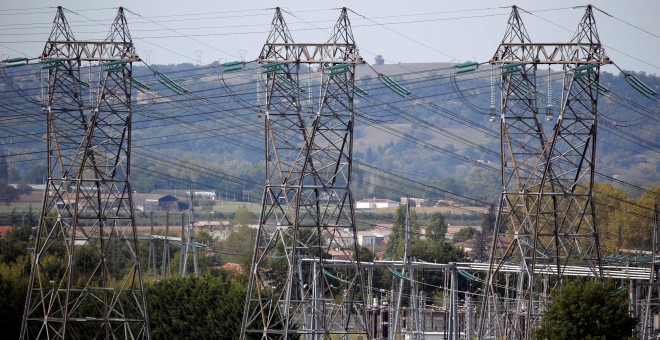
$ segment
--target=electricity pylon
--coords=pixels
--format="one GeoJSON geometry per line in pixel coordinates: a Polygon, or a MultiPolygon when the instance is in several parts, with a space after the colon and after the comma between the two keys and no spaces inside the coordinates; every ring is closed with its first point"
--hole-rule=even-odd
{"type": "Polygon", "coordinates": [[[356,47],[346,9],[342,10],[328,42],[319,44],[300,44],[294,42],[281,13],[277,7],[269,37],[258,59],[267,94],[265,115],[266,181],[256,245],[253,255],[240,339],[258,334],[263,339],[282,339],[302,335],[307,339],[348,339],[349,334],[368,336],[364,306],[364,288],[359,258],[350,255],[359,253],[350,184],[352,165],[354,110],[353,112],[355,65],[363,62],[356,47]],[[312,77],[308,77],[308,88],[300,87],[299,71],[304,63],[307,67],[316,64],[322,73],[319,86],[315,84],[316,102],[309,100],[304,108],[300,97],[310,92],[312,77]],[[328,250],[343,250],[351,265],[341,274],[333,273],[324,264],[328,250]]]}
{"type": "Polygon", "coordinates": [[[71,31],[62,8],[58,7],[52,31],[40,58],[45,90],[44,108],[47,127],[48,177],[39,226],[37,231],[21,332],[21,339],[111,338],[150,339],[147,307],[138,252],[138,243],[134,221],[130,183],[131,105],[131,82],[132,62],[139,60],[134,48],[122,7],[118,13],[104,41],[77,41],[71,31]],[[86,82],[81,66],[88,61],[86,82]]]}
{"type": "Polygon", "coordinates": [[[598,232],[595,223],[592,195],[595,159],[600,66],[610,63],[599,40],[591,5],[587,7],[576,33],[569,43],[532,43],[514,5],[505,36],[491,62],[501,68],[501,120],[502,186],[488,278],[485,284],[485,298],[482,307],[479,338],[527,339],[538,323],[545,307],[544,302],[548,287],[541,289],[541,275],[552,275],[556,280],[550,283],[561,287],[562,276],[570,274],[573,265],[588,267],[593,277],[600,277],[602,272],[598,232]],[[539,117],[536,72],[539,65],[560,65],[563,72],[563,87],[558,115],[555,119],[552,114],[552,99],[548,103],[546,117],[555,120],[553,128],[547,132],[539,117]],[[508,300],[499,294],[498,281],[504,277],[502,265],[506,263],[519,263],[518,271],[511,274],[517,287],[504,295],[508,300]]]}

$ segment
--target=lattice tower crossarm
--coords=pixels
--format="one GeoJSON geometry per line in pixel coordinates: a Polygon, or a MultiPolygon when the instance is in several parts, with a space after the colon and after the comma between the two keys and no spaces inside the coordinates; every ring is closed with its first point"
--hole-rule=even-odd
{"type": "Polygon", "coordinates": [[[312,339],[338,338],[346,339],[350,336],[368,336],[364,311],[364,287],[359,259],[351,260],[351,266],[339,275],[323,264],[329,250],[341,249],[345,255],[359,254],[350,187],[354,114],[353,110],[355,65],[361,62],[351,31],[346,9],[343,9],[329,41],[322,44],[294,44],[278,7],[273,19],[272,30],[259,58],[262,80],[267,90],[265,120],[266,180],[256,244],[252,262],[240,339],[245,339],[256,333],[265,339],[286,339],[297,334],[312,339]],[[301,64],[316,64],[321,72],[318,96],[309,108],[304,109],[300,98],[305,89],[300,83],[301,64]],[[306,263],[301,259],[314,259],[306,263]]]}
{"type": "Polygon", "coordinates": [[[37,230],[31,270],[21,330],[20,339],[112,338],[149,339],[150,335],[146,299],[144,292],[133,213],[130,182],[131,104],[132,62],[138,59],[128,32],[124,11],[121,7],[105,41],[93,42],[76,42],[62,10],[59,6],[51,34],[41,57],[47,95],[44,99],[47,127],[48,177],[39,226],[37,230]],[[83,61],[88,61],[89,79],[83,80],[81,68],[83,61]]]}
{"type": "Polygon", "coordinates": [[[587,6],[586,12],[573,39],[565,44],[540,44],[531,42],[516,7],[513,7],[506,35],[491,62],[501,68],[501,116],[502,192],[499,204],[489,270],[480,322],[480,339],[489,337],[527,339],[538,323],[545,306],[537,288],[542,283],[534,268],[539,265],[555,267],[556,278],[550,283],[560,287],[563,274],[570,265],[582,265],[591,269],[592,276],[602,277],[602,269],[598,233],[595,223],[592,195],[594,173],[599,74],[600,66],[610,63],[598,38],[591,6],[587,6]],[[538,93],[536,73],[538,64],[558,64],[562,67],[563,81],[560,112],[552,128],[543,125],[538,114],[538,93]],[[503,265],[511,262],[519,264],[519,271],[514,277],[516,284],[511,297],[513,302],[505,301],[498,293],[497,287],[503,265]]]}

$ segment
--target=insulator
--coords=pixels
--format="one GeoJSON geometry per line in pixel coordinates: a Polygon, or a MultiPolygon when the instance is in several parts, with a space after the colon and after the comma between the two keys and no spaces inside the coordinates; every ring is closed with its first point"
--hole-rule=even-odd
{"type": "Polygon", "coordinates": [[[494,69],[494,65],[491,64],[490,81],[490,107],[491,121],[493,121],[493,115],[495,112],[495,86],[494,69]]]}
{"type": "Polygon", "coordinates": [[[552,68],[548,67],[547,90],[547,106],[550,107],[552,106],[552,98],[551,75],[551,69],[552,68]]]}
{"type": "Polygon", "coordinates": [[[242,61],[235,61],[233,62],[229,62],[222,64],[222,67],[223,73],[235,72],[236,71],[242,70],[245,66],[246,63],[242,61]]]}
{"type": "Polygon", "coordinates": [[[645,96],[649,98],[653,96],[658,94],[658,92],[645,84],[643,82],[633,75],[626,75],[625,79],[633,88],[645,96]]]}

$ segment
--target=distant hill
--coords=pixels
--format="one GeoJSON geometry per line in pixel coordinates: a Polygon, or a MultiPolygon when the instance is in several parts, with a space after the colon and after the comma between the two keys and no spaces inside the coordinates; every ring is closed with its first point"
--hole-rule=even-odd
{"type": "MultiPolygon", "coordinates": [[[[457,76],[450,62],[358,66],[355,84],[369,95],[355,98],[356,122],[354,145],[354,160],[442,189],[492,202],[498,191],[499,161],[499,122],[489,122],[490,90],[490,65],[483,65],[475,72],[457,76]],[[394,93],[378,80],[378,73],[387,75],[413,94],[405,98],[394,93]]],[[[149,91],[134,90],[134,124],[133,189],[139,192],[168,188],[188,188],[191,180],[197,188],[216,190],[220,196],[247,196],[258,201],[263,183],[263,118],[255,113],[259,103],[263,106],[264,96],[257,96],[256,69],[252,63],[244,71],[224,75],[216,63],[208,66],[172,65],[134,66],[134,77],[150,87],[149,91]],[[188,89],[185,95],[176,95],[157,81],[154,72],[161,72],[188,89]]],[[[597,171],[621,180],[646,187],[660,183],[660,138],[658,118],[658,96],[649,100],[629,86],[624,77],[602,71],[601,83],[610,90],[600,98],[597,171]]],[[[0,130],[1,140],[11,182],[42,182],[45,174],[44,149],[45,119],[38,104],[40,93],[35,70],[29,72],[7,71],[0,81],[0,117],[11,124],[0,130]]],[[[410,190],[404,185],[381,178],[357,163],[355,197],[397,197],[410,190]]],[[[300,87],[312,87],[319,82],[319,70],[300,68],[300,87]]],[[[539,107],[544,108],[547,84],[545,71],[539,71],[538,82],[539,107]]],[[[660,84],[658,76],[640,73],[636,76],[653,89],[660,84]]],[[[552,92],[557,96],[561,93],[561,73],[553,72],[552,92]]],[[[302,91],[301,102],[305,108],[307,92],[302,91]]],[[[493,95],[499,107],[499,91],[493,95]]]]}

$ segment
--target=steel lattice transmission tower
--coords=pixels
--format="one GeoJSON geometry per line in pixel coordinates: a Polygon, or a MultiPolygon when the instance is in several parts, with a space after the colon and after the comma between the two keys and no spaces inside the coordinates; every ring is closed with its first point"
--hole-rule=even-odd
{"type": "Polygon", "coordinates": [[[343,249],[346,255],[359,254],[352,202],[351,183],[354,114],[353,110],[355,66],[363,62],[355,45],[346,7],[342,11],[328,42],[319,44],[295,44],[278,7],[269,37],[259,57],[262,81],[266,90],[265,130],[266,158],[266,181],[256,245],[251,268],[241,334],[242,340],[257,335],[264,339],[285,339],[295,335],[304,335],[306,339],[348,338],[348,334],[367,336],[364,308],[364,289],[359,259],[350,261],[349,268],[340,274],[334,273],[324,264],[325,254],[332,249],[343,249]],[[312,78],[309,69],[313,64],[321,72],[320,83],[312,78]],[[307,66],[307,88],[299,79],[302,65],[307,66]],[[321,94],[311,101],[311,92],[321,94]],[[317,82],[312,92],[312,80],[317,82]],[[303,104],[306,95],[309,99],[303,104]]]}
{"type": "Polygon", "coordinates": [[[76,41],[61,8],[59,6],[50,37],[40,58],[45,90],[44,108],[47,118],[48,178],[39,226],[36,235],[34,254],[21,331],[21,339],[42,338],[48,339],[81,338],[149,338],[149,327],[133,212],[129,176],[131,133],[131,82],[132,62],[138,61],[122,7],[104,41],[76,41]]]}
{"type": "MultiPolygon", "coordinates": [[[[593,277],[600,277],[602,272],[598,232],[595,223],[592,195],[595,159],[600,66],[610,63],[599,40],[591,5],[587,7],[576,33],[569,43],[532,43],[516,8],[514,5],[505,36],[491,62],[501,69],[501,119],[502,187],[488,277],[485,287],[485,299],[481,309],[480,338],[526,339],[537,325],[543,312],[550,284],[560,286],[563,275],[569,274],[580,266],[587,269],[593,277]],[[563,76],[563,86],[559,108],[553,127],[545,129],[539,116],[538,102],[542,92],[537,86],[537,70],[539,65],[561,65],[563,76]],[[517,271],[506,273],[501,270],[504,263],[516,263],[520,265],[517,271]]],[[[553,119],[551,98],[547,106],[546,117],[553,119]]],[[[551,73],[548,68],[548,83],[551,73]]]]}

